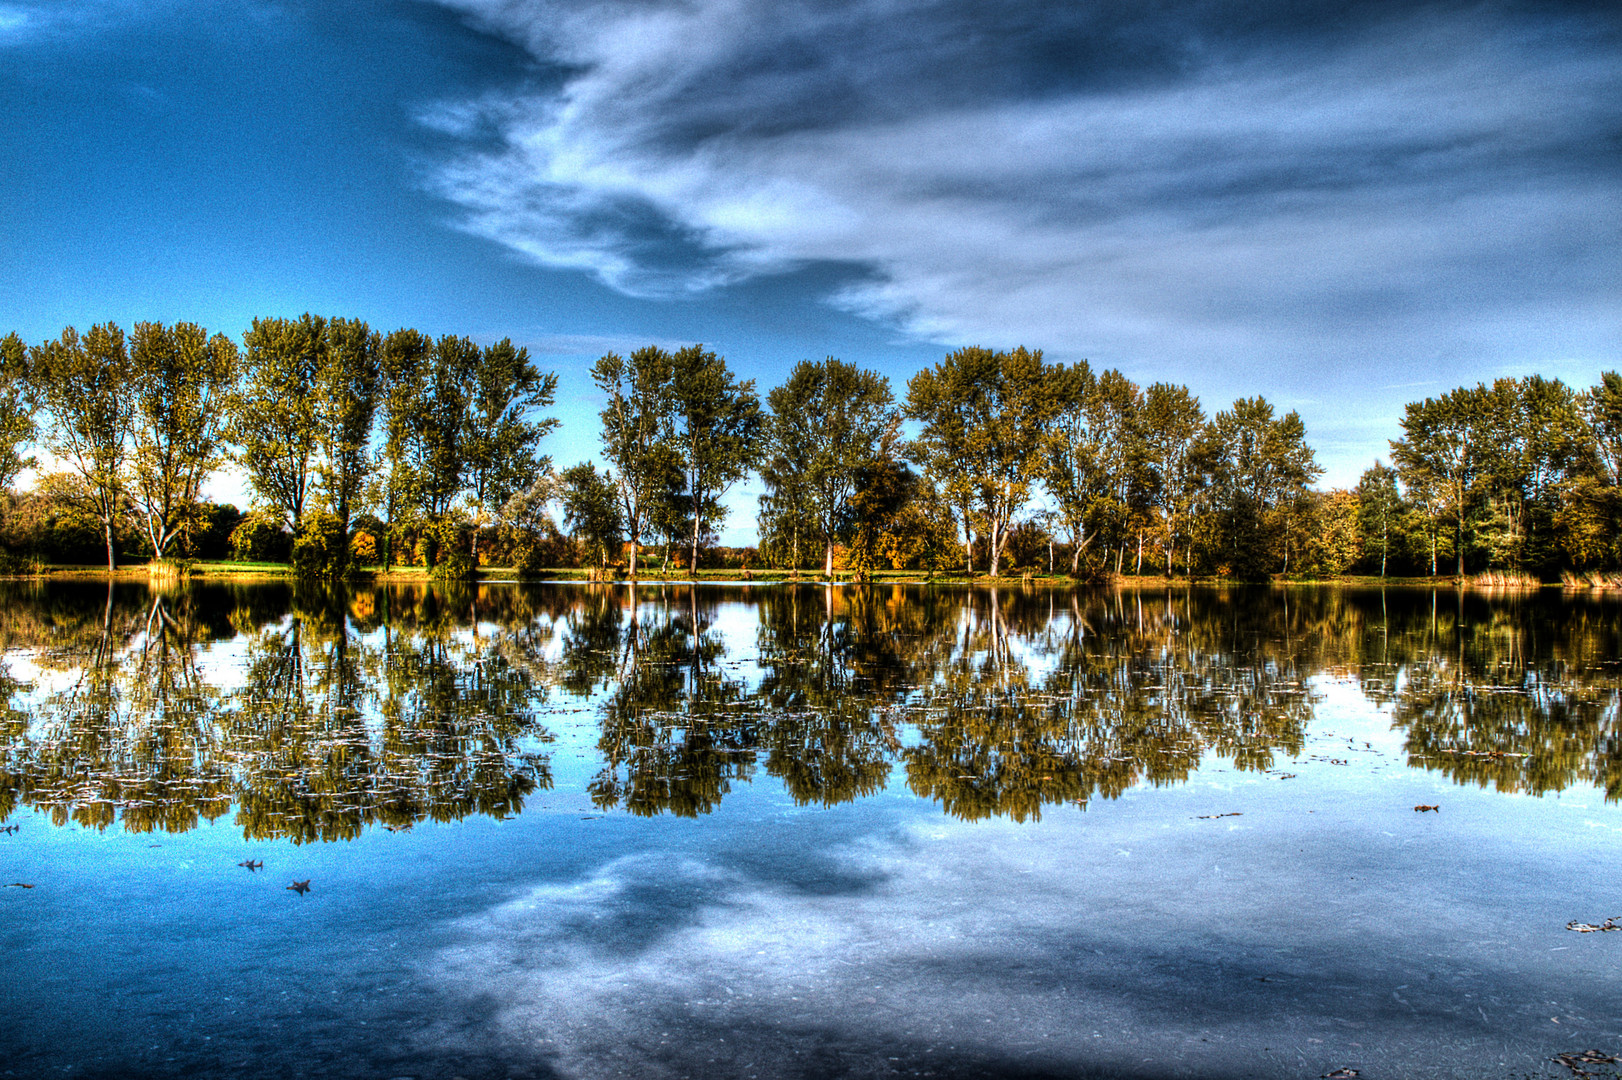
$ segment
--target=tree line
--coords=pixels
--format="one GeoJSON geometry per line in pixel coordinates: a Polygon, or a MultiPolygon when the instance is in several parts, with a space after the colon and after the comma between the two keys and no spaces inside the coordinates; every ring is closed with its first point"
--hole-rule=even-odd
{"type": "MultiPolygon", "coordinates": [[[[1138,385],[1118,371],[1045,361],[1041,350],[961,348],[911,377],[899,399],[884,376],[832,357],[799,363],[765,398],[703,345],[604,354],[589,372],[603,399],[600,461],[556,470],[542,448],[558,383],[508,338],[490,345],[403,328],[384,335],[361,320],[305,316],[256,319],[239,342],[191,323],[137,323],[131,335],[108,322],[29,347],[14,333],[0,341],[0,483],[8,492],[42,447],[63,467],[38,479],[30,522],[54,506],[97,524],[109,567],[116,565],[121,532],[159,563],[223,541],[240,557],[285,558],[306,576],[341,577],[354,564],[422,563],[442,577],[466,577],[493,560],[526,571],[571,563],[641,573],[656,548],[660,568],[697,568],[725,522],[727,490],[753,473],[762,481],[754,559],[763,566],[865,576],[882,569],[1000,574],[1044,569],[1086,579],[1124,573],[1230,577],[1502,571],[1538,577],[1615,571],[1622,562],[1622,378],[1611,372],[1585,391],[1536,376],[1495,382],[1408,404],[1387,465],[1377,460],[1354,489],[1316,490],[1321,471],[1299,415],[1251,396],[1209,416],[1186,385],[1138,385]],[[202,498],[205,480],[229,464],[242,472],[254,511],[237,521],[202,498]]],[[[14,554],[26,529],[5,529],[14,554]]],[[[12,492],[8,517],[26,518],[12,492]]]]}

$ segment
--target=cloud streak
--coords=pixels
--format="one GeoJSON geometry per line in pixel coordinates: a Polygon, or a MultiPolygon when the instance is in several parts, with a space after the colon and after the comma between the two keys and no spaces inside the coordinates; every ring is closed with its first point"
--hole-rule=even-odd
{"type": "Polygon", "coordinates": [[[1029,343],[1162,376],[1308,396],[1345,379],[1348,363],[1409,375],[1417,362],[1444,379],[1483,359],[1615,356],[1622,129],[1618,21],[1593,9],[1427,8],[1360,4],[1324,9],[1193,6],[1173,16],[1033,3],[984,10],[927,1],[784,5],[757,0],[587,4],[533,0],[454,0],[478,25],[517,41],[558,74],[557,84],[436,107],[423,119],[464,147],[434,173],[433,188],[462,209],[462,226],[547,265],[579,269],[632,296],[681,296],[811,264],[846,264],[853,280],[832,302],[937,342],[1029,343]]]}
{"type": "Polygon", "coordinates": [[[895,831],[828,845],[800,834],[791,858],[772,849],[771,830],[750,832],[746,854],[709,844],[623,856],[579,877],[543,884],[456,925],[453,943],[426,965],[423,976],[457,1000],[480,1000],[514,1064],[542,1061],[560,1076],[888,1076],[932,1068],[937,1076],[1316,1076],[1349,1061],[1394,1075],[1463,1075],[1488,1061],[1531,1064],[1547,1054],[1540,1007],[1598,1018],[1604,1014],[1604,978],[1546,951],[1569,897],[1548,898],[1546,848],[1503,849],[1483,831],[1478,859],[1438,876],[1437,861],[1458,860],[1458,837],[1423,844],[1386,842],[1351,810],[1326,844],[1321,819],[1278,815],[1263,826],[1213,830],[1145,800],[1128,813],[1098,817],[1057,810],[1041,827],[920,820],[895,831]],[[1503,872],[1502,891],[1485,894],[1467,884],[1490,866],[1503,872]],[[1492,1020],[1459,1002],[1464,988],[1495,1008],[1492,1020]]]}

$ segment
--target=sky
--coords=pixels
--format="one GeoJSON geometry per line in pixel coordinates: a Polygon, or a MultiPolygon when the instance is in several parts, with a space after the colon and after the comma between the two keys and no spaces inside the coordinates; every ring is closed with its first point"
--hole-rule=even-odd
{"type": "MultiPolygon", "coordinates": [[[[1539,373],[1585,387],[1622,363],[1622,12],[1615,4],[1254,1],[1186,3],[926,0],[0,0],[0,328],[36,343],[74,324],[186,319],[237,335],[256,317],[317,313],[522,344],[561,380],[550,453],[561,466],[599,453],[591,363],[605,351],[703,342],[764,393],[801,361],[832,355],[886,374],[901,397],[908,377],[962,345],[1042,348],[1048,358],[1189,386],[1210,413],[1253,394],[1301,414],[1329,485],[1351,485],[1397,435],[1404,403],[1501,376],[1539,373]]],[[[757,483],[734,490],[724,543],[749,541],[757,483]]]]}

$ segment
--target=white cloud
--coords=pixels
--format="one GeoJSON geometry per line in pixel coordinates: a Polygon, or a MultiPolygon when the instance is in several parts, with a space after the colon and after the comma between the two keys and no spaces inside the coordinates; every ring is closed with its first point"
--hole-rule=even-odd
{"type": "Polygon", "coordinates": [[[1616,167],[1591,140],[1611,131],[1622,70],[1604,48],[1519,36],[1491,20],[1411,21],[1307,60],[1263,52],[1175,79],[975,100],[922,90],[917,107],[883,104],[908,93],[929,59],[911,56],[863,77],[857,104],[818,109],[852,78],[846,67],[905,50],[929,4],[880,20],[878,3],[819,10],[743,0],[640,4],[567,4],[528,0],[463,0],[455,5],[568,72],[560,91],[444,104],[423,118],[443,133],[497,133],[499,145],[450,160],[435,176],[436,189],[465,210],[464,226],[547,265],[579,269],[628,294],[685,294],[821,261],[855,264],[870,273],[833,302],[937,342],[1028,343],[1065,358],[1089,356],[1141,378],[1187,381],[1215,399],[1254,391],[1327,403],[1420,373],[1450,381],[1489,363],[1579,358],[1591,369],[1621,348],[1613,284],[1621,267],[1616,167]],[[892,42],[853,44],[856,61],[841,58],[850,34],[881,34],[891,24],[892,42]]]}

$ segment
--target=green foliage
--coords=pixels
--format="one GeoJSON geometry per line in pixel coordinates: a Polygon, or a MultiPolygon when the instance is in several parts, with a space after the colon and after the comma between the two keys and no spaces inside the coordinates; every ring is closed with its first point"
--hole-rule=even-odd
{"type": "Polygon", "coordinates": [[[789,532],[793,563],[798,564],[800,529],[808,524],[814,531],[807,538],[822,542],[825,573],[832,574],[835,543],[848,538],[857,528],[854,500],[863,475],[878,476],[880,467],[895,460],[900,447],[900,419],[886,378],[831,357],[820,363],[803,361],[794,368],[787,381],[767,395],[771,411],[765,424],[761,471],[767,490],[761,503],[773,531],[789,532]]]}
{"type": "Polygon", "coordinates": [[[592,379],[608,400],[600,415],[604,455],[615,479],[626,536],[630,544],[630,574],[636,576],[640,544],[655,529],[654,508],[662,494],[675,488],[681,475],[678,457],[670,441],[674,403],[672,358],[668,352],[653,345],[632,351],[629,360],[611,352],[600,358],[592,369],[592,379]]]}
{"type": "Polygon", "coordinates": [[[224,460],[221,439],[225,422],[225,404],[236,378],[240,354],[234,341],[222,334],[209,335],[203,327],[183,321],[167,327],[161,323],[142,322],[135,325],[131,355],[135,393],[134,446],[131,491],[155,558],[164,559],[171,543],[184,534],[204,528],[201,487],[224,460]]]}
{"type": "Polygon", "coordinates": [[[1218,530],[1218,561],[1228,575],[1247,580],[1260,579],[1273,572],[1290,572],[1291,551],[1299,553],[1297,518],[1306,508],[1307,485],[1322,472],[1305,440],[1305,429],[1296,411],[1275,419],[1271,405],[1259,397],[1236,400],[1231,409],[1217,414],[1206,433],[1207,452],[1211,465],[1212,502],[1218,530]]]}
{"type": "Polygon", "coordinates": [[[1071,575],[1079,574],[1081,560],[1092,542],[1101,537],[1105,544],[1121,544],[1135,513],[1146,507],[1149,476],[1144,467],[1144,440],[1141,433],[1144,399],[1137,386],[1113,369],[1096,378],[1085,360],[1071,367],[1052,367],[1049,392],[1055,407],[1045,440],[1042,478],[1048,495],[1057,505],[1057,516],[1071,536],[1071,575]]]}
{"type": "Polygon", "coordinates": [[[302,522],[309,494],[319,435],[317,411],[318,380],[326,364],[326,320],[307,313],[297,320],[277,318],[256,319],[244,336],[244,379],[231,404],[228,436],[237,449],[236,457],[254,494],[296,530],[302,522]]]}
{"type": "Polygon", "coordinates": [[[115,534],[119,515],[124,511],[124,468],[135,408],[134,385],[128,377],[130,364],[123,331],[114,324],[97,324],[82,338],[70,325],[57,341],[48,341],[28,352],[30,394],[45,416],[45,444],[57,458],[67,464],[82,482],[80,502],[101,521],[109,570],[117,566],[115,534]]]}
{"type": "Polygon", "coordinates": [[[1405,508],[1397,486],[1397,473],[1377,460],[1374,465],[1363,473],[1357,489],[1357,524],[1363,545],[1363,557],[1372,564],[1377,562],[1379,575],[1385,578],[1393,552],[1401,550],[1402,528],[1405,508]]]}
{"type": "Polygon", "coordinates": [[[28,359],[26,347],[16,333],[8,333],[0,342],[0,491],[9,491],[22,471],[37,465],[37,459],[31,455],[25,455],[22,448],[35,438],[37,431],[28,377],[28,359]]]}
{"type": "Polygon", "coordinates": [[[423,536],[429,543],[424,562],[435,580],[457,581],[470,580],[476,576],[477,569],[471,553],[471,546],[473,530],[470,523],[460,518],[446,516],[429,521],[423,536]]]}
{"type": "Polygon", "coordinates": [[[537,476],[550,471],[550,459],[539,454],[540,441],[559,423],[555,418],[535,416],[537,410],[551,406],[556,398],[557,375],[539,373],[525,349],[514,347],[509,338],[481,350],[469,392],[465,446],[467,487],[476,523],[480,523],[514,495],[528,487],[537,476]]]}
{"type": "Polygon", "coordinates": [[[1201,455],[1206,446],[1202,438],[1206,422],[1201,403],[1186,387],[1157,382],[1144,391],[1137,429],[1140,441],[1138,451],[1146,476],[1145,485],[1149,506],[1158,513],[1161,526],[1159,537],[1166,574],[1174,574],[1178,549],[1182,549],[1185,572],[1193,573],[1193,544],[1196,510],[1208,483],[1207,461],[1201,455]]]}
{"type": "Polygon", "coordinates": [[[923,466],[951,503],[962,508],[966,544],[976,518],[989,539],[989,572],[995,577],[1013,518],[1030,499],[1032,485],[1041,477],[1047,430],[1058,406],[1051,385],[1051,370],[1043,361],[1041,351],[1031,352],[1022,347],[1007,353],[974,347],[957,350],[940,363],[909,380],[906,414],[923,423],[923,433],[908,455],[923,466]]]}
{"type": "MultiPolygon", "coordinates": [[[[351,516],[362,498],[364,486],[376,463],[370,452],[370,438],[382,388],[381,338],[363,321],[333,318],[325,324],[325,347],[317,373],[314,415],[318,461],[317,470],[319,502],[337,520],[339,533],[348,533],[351,516]]],[[[346,557],[332,564],[341,574],[346,557]]]]}
{"type": "Polygon", "coordinates": [[[336,580],[344,577],[349,568],[349,537],[343,523],[336,514],[322,510],[306,513],[298,531],[293,535],[290,561],[294,571],[301,578],[336,580]]]}
{"type": "Polygon", "coordinates": [[[599,474],[591,463],[582,463],[562,472],[560,479],[560,495],[565,523],[577,544],[584,550],[586,559],[607,568],[611,554],[617,554],[623,540],[623,527],[617,490],[610,475],[599,474]]]}
{"type": "Polygon", "coordinates": [[[252,512],[242,519],[230,534],[229,541],[232,559],[243,562],[286,562],[290,559],[293,538],[278,515],[261,512],[252,512]]]}
{"type": "Polygon", "coordinates": [[[381,445],[379,467],[370,487],[368,501],[379,510],[386,528],[379,534],[384,538],[383,560],[386,569],[394,561],[396,523],[412,516],[420,502],[420,486],[414,455],[416,424],[433,342],[429,337],[413,329],[400,329],[384,337],[380,352],[381,378],[381,445]]]}
{"type": "Polygon", "coordinates": [[[702,540],[723,522],[726,510],[719,499],[731,485],[746,476],[755,463],[762,418],[752,379],[738,383],[721,357],[694,344],[677,351],[671,358],[672,386],[672,426],[670,442],[685,481],[690,527],[692,566],[696,570],[702,540]]]}

